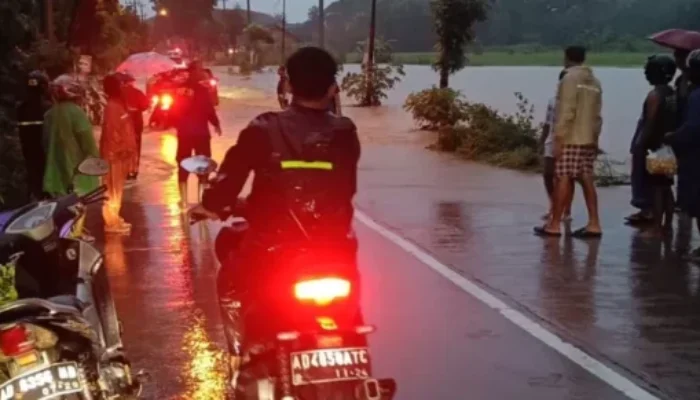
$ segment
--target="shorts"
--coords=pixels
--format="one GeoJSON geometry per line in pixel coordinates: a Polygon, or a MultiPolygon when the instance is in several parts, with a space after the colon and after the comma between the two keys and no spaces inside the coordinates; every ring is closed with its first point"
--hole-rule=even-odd
{"type": "Polygon", "coordinates": [[[565,177],[578,178],[584,176],[592,176],[594,173],[594,164],[598,154],[598,150],[596,146],[588,145],[564,145],[560,157],[556,158],[555,165],[555,175],[558,177],[565,177]]]}

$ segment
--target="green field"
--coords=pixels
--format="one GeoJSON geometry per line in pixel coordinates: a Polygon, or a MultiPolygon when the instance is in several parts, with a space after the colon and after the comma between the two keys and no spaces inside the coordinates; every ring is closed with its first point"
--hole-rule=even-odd
{"type": "MultiPolygon", "coordinates": [[[[509,51],[486,51],[480,54],[469,54],[469,65],[476,66],[562,66],[563,51],[555,51],[519,52],[509,51]]],[[[595,66],[628,67],[641,67],[651,53],[631,52],[589,52],[587,64],[595,66]]],[[[395,53],[394,58],[397,62],[407,65],[430,65],[435,59],[435,53],[395,53]]],[[[346,62],[351,63],[358,63],[362,60],[359,55],[352,53],[347,55],[346,62]]]]}

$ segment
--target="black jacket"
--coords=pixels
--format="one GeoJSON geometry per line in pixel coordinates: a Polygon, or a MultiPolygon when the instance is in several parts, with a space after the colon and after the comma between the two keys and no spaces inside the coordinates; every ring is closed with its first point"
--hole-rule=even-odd
{"type": "Polygon", "coordinates": [[[360,156],[360,144],[354,123],[346,117],[336,117],[326,111],[310,109],[293,105],[286,110],[278,113],[265,113],[254,119],[240,134],[237,144],[228,150],[213,186],[204,193],[203,206],[211,211],[220,213],[235,203],[250,173],[255,172],[251,193],[248,197],[247,218],[251,226],[251,234],[258,233],[264,235],[295,231],[295,226],[290,220],[289,209],[293,207],[290,195],[289,179],[311,179],[323,184],[323,219],[333,227],[332,231],[346,235],[350,230],[353,214],[352,200],[357,188],[357,168],[360,156]],[[300,169],[290,173],[282,163],[300,157],[281,155],[273,149],[274,132],[283,131],[287,138],[298,143],[311,140],[319,133],[325,133],[328,140],[327,150],[322,157],[332,165],[332,170],[326,171],[300,169]]]}

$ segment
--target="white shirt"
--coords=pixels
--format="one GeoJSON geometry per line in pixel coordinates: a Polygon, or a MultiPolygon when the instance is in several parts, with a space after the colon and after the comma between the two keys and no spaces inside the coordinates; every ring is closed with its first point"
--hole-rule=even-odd
{"type": "Polygon", "coordinates": [[[555,125],[556,105],[556,98],[552,97],[549,101],[547,108],[545,120],[545,124],[549,126],[549,133],[545,141],[544,146],[544,157],[553,157],[553,144],[554,134],[553,130],[555,125]]]}

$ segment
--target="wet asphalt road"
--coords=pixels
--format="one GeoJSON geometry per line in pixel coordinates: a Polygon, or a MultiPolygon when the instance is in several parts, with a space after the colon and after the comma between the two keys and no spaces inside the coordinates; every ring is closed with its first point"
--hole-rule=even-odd
{"type": "MultiPolygon", "coordinates": [[[[628,187],[601,191],[601,204],[617,204],[604,209],[605,238],[598,242],[542,240],[529,234],[544,209],[539,178],[467,163],[419,148],[420,133],[387,147],[387,127],[374,119],[358,118],[364,148],[357,205],[372,218],[420,246],[455,271],[471,279],[531,319],[571,343],[660,398],[700,399],[700,318],[698,310],[700,274],[697,268],[678,261],[674,248],[690,245],[683,236],[664,253],[659,245],[640,238],[618,222],[627,210],[628,187]]],[[[398,399],[625,399],[624,395],[441,276],[401,248],[358,221],[363,286],[363,306],[368,322],[379,326],[371,341],[377,375],[395,377],[399,385],[398,399]]],[[[136,368],[146,369],[152,376],[144,396],[151,399],[221,399],[224,392],[222,354],[224,343],[217,313],[214,280],[217,267],[212,248],[217,225],[186,227],[177,206],[178,196],[173,167],[174,139],[170,134],[146,134],[140,180],[127,190],[123,214],[134,226],[131,237],[102,236],[97,214],[90,224],[105,252],[120,315],[124,323],[126,345],[136,368]]],[[[228,136],[213,141],[215,158],[220,159],[245,121],[265,107],[237,107],[228,114],[224,103],[222,115],[228,136]]],[[[584,215],[579,203],[575,219],[581,224],[584,215]]],[[[364,118],[366,110],[347,110],[364,118]]],[[[400,121],[392,127],[410,125],[400,121]]]]}

